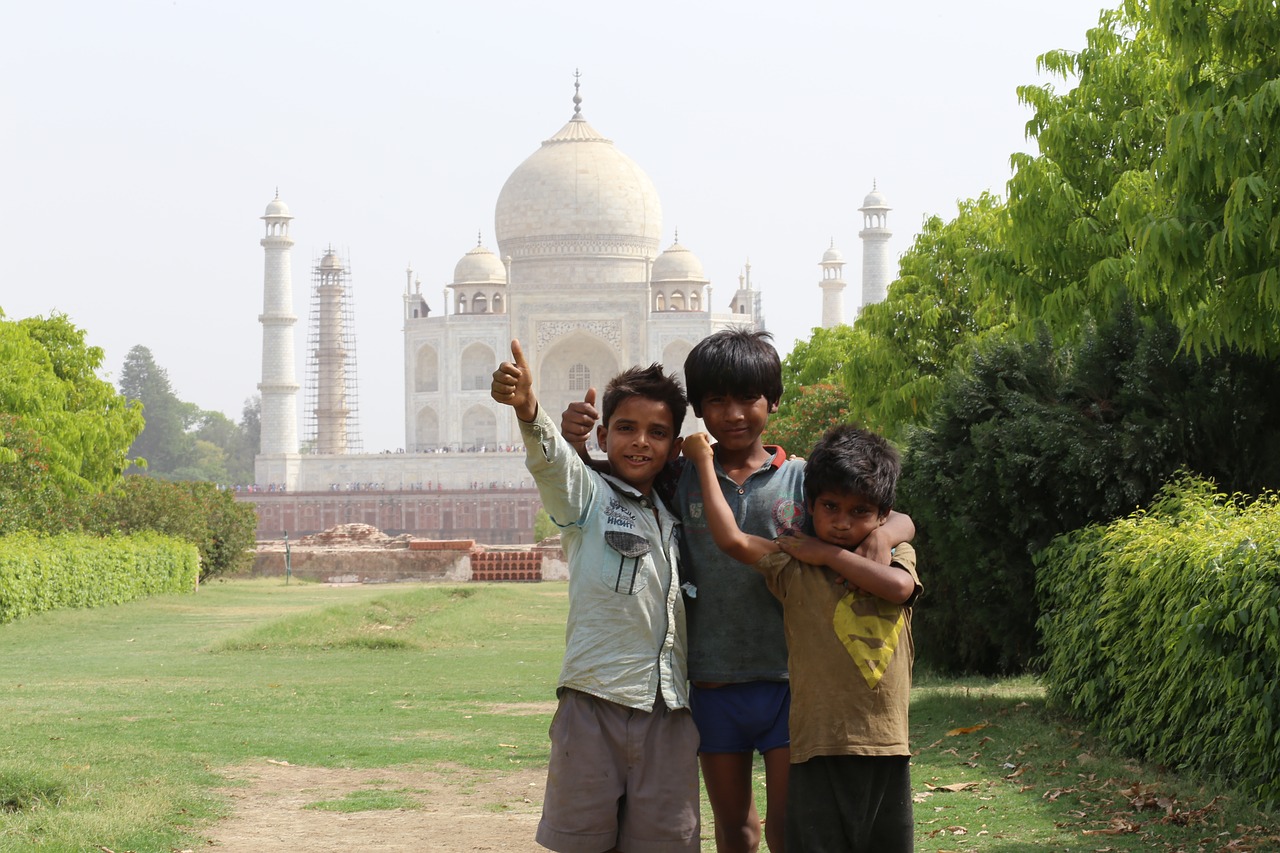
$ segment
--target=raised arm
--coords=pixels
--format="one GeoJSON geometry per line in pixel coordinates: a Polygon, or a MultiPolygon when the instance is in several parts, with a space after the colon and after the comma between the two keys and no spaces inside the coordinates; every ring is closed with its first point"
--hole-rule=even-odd
{"type": "Polygon", "coordinates": [[[772,540],[744,533],[739,528],[729,505],[725,499],[715,473],[713,453],[706,433],[695,433],[685,438],[683,449],[684,454],[696,468],[701,488],[707,520],[715,543],[724,553],[744,563],[753,564],[762,557],[780,549],[772,540]]]}
{"type": "Polygon", "coordinates": [[[513,407],[516,415],[520,420],[530,424],[538,414],[538,402],[532,388],[532,374],[519,342],[513,339],[511,343],[512,361],[502,362],[492,375],[491,396],[496,402],[513,407]]]}

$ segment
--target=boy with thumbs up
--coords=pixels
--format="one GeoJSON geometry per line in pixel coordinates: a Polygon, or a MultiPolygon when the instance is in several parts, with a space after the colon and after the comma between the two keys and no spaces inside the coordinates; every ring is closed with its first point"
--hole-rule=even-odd
{"type": "Polygon", "coordinates": [[[628,369],[611,380],[605,390],[597,440],[608,456],[611,474],[596,473],[561,436],[558,426],[541,410],[532,387],[532,371],[517,340],[511,343],[512,361],[503,362],[493,374],[491,397],[514,408],[527,452],[526,465],[537,485],[544,508],[560,529],[569,565],[569,606],[565,657],[558,685],[558,707],[550,729],[551,749],[543,811],[536,838],[543,847],[568,853],[698,851],[699,845],[698,735],[689,710],[684,602],[680,590],[676,520],[653,491],[654,478],[679,454],[686,404],[680,383],[656,364],[628,369]]]}

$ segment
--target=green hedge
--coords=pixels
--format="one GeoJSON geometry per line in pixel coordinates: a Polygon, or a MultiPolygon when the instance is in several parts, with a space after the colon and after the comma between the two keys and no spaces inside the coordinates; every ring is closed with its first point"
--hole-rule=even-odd
{"type": "Polygon", "coordinates": [[[149,532],[128,536],[99,537],[72,533],[46,537],[31,533],[18,533],[0,538],[0,624],[51,609],[112,605],[156,594],[194,591],[199,571],[198,549],[187,542],[149,532]]]}
{"type": "Polygon", "coordinates": [[[1274,493],[1250,500],[1220,494],[1209,481],[1185,478],[1166,487],[1147,511],[1060,537],[1039,555],[1038,585],[1048,690],[1051,700],[1093,724],[1117,747],[1168,765],[1224,777],[1254,793],[1263,809],[1280,804],[1280,500],[1274,493]]]}

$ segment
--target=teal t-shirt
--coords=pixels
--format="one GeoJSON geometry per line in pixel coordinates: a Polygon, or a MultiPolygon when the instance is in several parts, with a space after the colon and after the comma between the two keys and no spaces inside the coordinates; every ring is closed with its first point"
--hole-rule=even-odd
{"type": "MultiPolygon", "coordinates": [[[[724,554],[715,544],[706,520],[700,483],[694,465],[684,464],[678,479],[675,508],[682,518],[681,579],[694,587],[697,594],[687,600],[688,637],[688,674],[693,682],[783,681],[788,679],[787,656],[781,605],[755,569],[724,554]]],[[[722,491],[742,532],[772,539],[789,530],[804,530],[807,516],[803,496],[803,460],[786,460],[785,450],[770,446],[771,458],[739,486],[716,467],[722,491]]]]}

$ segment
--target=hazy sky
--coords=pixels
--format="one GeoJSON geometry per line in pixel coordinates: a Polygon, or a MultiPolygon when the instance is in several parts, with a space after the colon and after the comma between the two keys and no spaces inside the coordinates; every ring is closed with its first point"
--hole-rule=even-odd
{"type": "Polygon", "coordinates": [[[746,261],[782,353],[821,322],[820,259],[831,240],[846,256],[846,314],[859,302],[861,203],[875,181],[891,205],[892,254],[905,252],[926,216],[952,217],[957,200],[1004,189],[1010,153],[1028,148],[1016,86],[1040,81],[1035,57],[1050,49],[1081,49],[1103,6],[1098,0],[890,0],[586,3],[456,2],[41,1],[8,3],[0,15],[6,43],[0,57],[0,256],[5,260],[0,306],[9,319],[64,311],[106,354],[106,377],[115,382],[130,347],[148,346],[180,398],[237,419],[260,378],[264,209],[277,190],[291,208],[298,381],[303,382],[311,268],[330,244],[351,262],[360,385],[360,423],[366,451],[404,445],[402,307],[406,267],[412,266],[435,313],[458,260],[481,239],[494,252],[494,206],[506,177],[572,116],[573,72],[580,68],[584,117],[646,171],[662,197],[664,250],[675,235],[700,258],[714,288],[713,309],[724,312],[746,261]]]}

